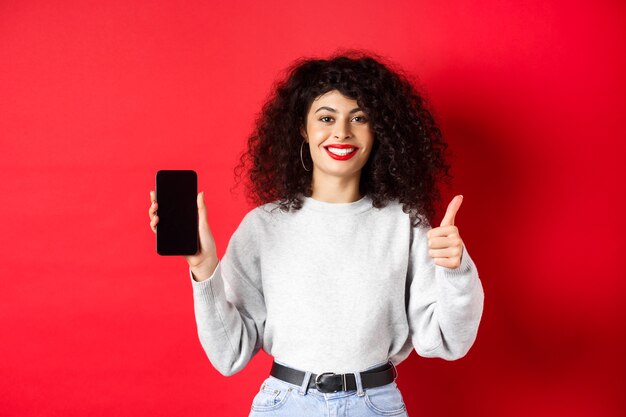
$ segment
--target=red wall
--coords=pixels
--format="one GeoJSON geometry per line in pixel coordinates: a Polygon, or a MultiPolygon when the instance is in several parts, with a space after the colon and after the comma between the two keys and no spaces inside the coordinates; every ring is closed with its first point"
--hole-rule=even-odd
{"type": "Polygon", "coordinates": [[[454,154],[455,185],[446,192],[446,200],[460,192],[465,198],[455,222],[478,267],[486,293],[485,310],[477,341],[467,357],[455,362],[411,356],[399,366],[398,380],[411,416],[623,416],[626,404],[618,395],[626,386],[626,329],[624,251],[625,68],[625,5],[616,1],[376,1],[344,2],[247,2],[104,1],[0,1],[0,219],[1,277],[0,306],[0,416],[139,416],[246,415],[253,398],[272,361],[263,351],[241,372],[226,379],[211,367],[197,339],[190,284],[185,259],[158,257],[148,217],[149,195],[157,169],[195,169],[207,198],[210,222],[221,257],[230,236],[249,207],[240,188],[231,193],[233,169],[256,114],[278,73],[297,57],[328,54],[338,47],[362,47],[387,56],[420,79],[454,154]]]}

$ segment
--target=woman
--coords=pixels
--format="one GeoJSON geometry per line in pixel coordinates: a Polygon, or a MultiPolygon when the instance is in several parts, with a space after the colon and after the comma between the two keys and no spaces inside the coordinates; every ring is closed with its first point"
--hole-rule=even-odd
{"type": "MultiPolygon", "coordinates": [[[[454,197],[439,227],[430,227],[438,198],[437,179],[449,176],[444,156],[446,145],[430,113],[407,79],[377,57],[352,51],[326,59],[296,60],[264,106],[236,172],[248,172],[248,191],[257,208],[247,213],[230,240],[223,258],[219,261],[207,220],[202,192],[198,196],[200,251],[188,257],[199,339],[214,367],[226,377],[242,370],[261,347],[275,358],[271,371],[253,400],[250,416],[322,416],[332,412],[354,416],[407,415],[405,404],[396,384],[397,366],[415,349],[419,355],[453,360],[465,356],[476,338],[483,307],[483,290],[476,268],[453,222],[463,196],[454,197]]],[[[154,231],[158,221],[156,197],[151,191],[150,225],[154,231]]]]}

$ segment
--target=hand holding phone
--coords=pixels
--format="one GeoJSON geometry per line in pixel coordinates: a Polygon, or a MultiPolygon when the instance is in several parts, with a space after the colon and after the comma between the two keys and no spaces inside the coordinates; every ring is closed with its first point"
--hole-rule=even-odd
{"type": "MultiPolygon", "coordinates": [[[[204,193],[198,193],[195,199],[192,217],[189,213],[189,196],[185,197],[185,201],[179,201],[183,206],[187,205],[185,214],[188,223],[194,223],[194,216],[197,221],[194,227],[195,235],[200,240],[196,244],[196,251],[192,254],[184,254],[186,259],[196,280],[201,281],[210,277],[213,273],[218,263],[215,242],[207,220],[206,207],[204,201],[204,193]]],[[[163,229],[158,233],[157,225],[161,219],[157,214],[159,207],[157,200],[157,193],[150,191],[151,205],[149,209],[150,227],[157,236],[157,241],[160,233],[162,239],[166,239],[168,236],[162,233],[163,229]]],[[[188,243],[183,242],[182,246],[188,246],[186,250],[182,250],[167,246],[163,240],[162,248],[158,248],[159,254],[178,254],[175,252],[193,252],[193,237],[188,230],[186,231],[188,243]]],[[[195,196],[197,180],[194,173],[193,174],[182,175],[187,179],[179,179],[174,181],[175,188],[185,188],[183,183],[187,182],[186,189],[192,188],[195,196]]],[[[165,182],[161,181],[161,197],[170,199],[167,192],[163,194],[163,190],[173,185],[164,186],[165,182]]],[[[185,192],[189,195],[189,189],[185,192]]],[[[174,176],[179,175],[174,172],[174,176]]]]}

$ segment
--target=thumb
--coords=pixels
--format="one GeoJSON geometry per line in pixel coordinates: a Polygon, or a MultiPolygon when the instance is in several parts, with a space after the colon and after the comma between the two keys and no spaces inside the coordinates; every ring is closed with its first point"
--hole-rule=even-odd
{"type": "Polygon", "coordinates": [[[213,253],[215,252],[215,244],[214,240],[207,218],[207,210],[204,199],[204,192],[199,193],[197,198],[198,212],[198,216],[199,224],[198,222],[200,245],[201,247],[199,248],[202,252],[213,253]]]}
{"type": "Polygon", "coordinates": [[[447,226],[454,225],[456,213],[457,213],[462,203],[463,199],[463,195],[456,195],[449,204],[445,215],[440,225],[442,227],[447,226]]]}
{"type": "Polygon", "coordinates": [[[206,226],[207,223],[206,218],[206,206],[204,203],[204,191],[200,192],[202,193],[198,193],[198,220],[200,223],[200,227],[202,227],[203,222],[206,226]]]}
{"type": "Polygon", "coordinates": [[[198,217],[200,234],[202,237],[202,232],[208,230],[209,228],[207,220],[207,215],[206,206],[204,200],[204,192],[200,192],[197,197],[198,217]]]}

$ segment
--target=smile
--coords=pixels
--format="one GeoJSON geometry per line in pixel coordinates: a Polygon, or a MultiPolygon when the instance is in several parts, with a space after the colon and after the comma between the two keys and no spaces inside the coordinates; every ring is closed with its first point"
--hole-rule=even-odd
{"type": "Polygon", "coordinates": [[[347,160],[351,158],[355,155],[358,148],[344,145],[340,147],[331,146],[325,147],[325,149],[329,156],[336,160],[347,160]]]}

